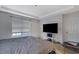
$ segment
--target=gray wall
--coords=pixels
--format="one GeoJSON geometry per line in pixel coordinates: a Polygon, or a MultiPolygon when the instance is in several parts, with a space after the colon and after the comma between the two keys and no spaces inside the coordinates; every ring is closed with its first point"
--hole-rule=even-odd
{"type": "Polygon", "coordinates": [[[40,28],[39,30],[40,26],[39,27],[40,23],[39,24],[40,21],[36,19],[26,17],[22,16],[9,13],[1,11],[0,12],[0,39],[11,38],[12,34],[12,20],[11,16],[16,17],[19,19],[24,20],[30,21],[32,26],[31,26],[30,30],[31,29],[30,33],[31,31],[31,36],[40,37],[40,28]]]}
{"type": "Polygon", "coordinates": [[[0,39],[8,37],[12,36],[11,35],[12,30],[10,29],[12,29],[11,26],[12,26],[11,21],[9,14],[7,14],[3,12],[0,11],[0,39]]]}

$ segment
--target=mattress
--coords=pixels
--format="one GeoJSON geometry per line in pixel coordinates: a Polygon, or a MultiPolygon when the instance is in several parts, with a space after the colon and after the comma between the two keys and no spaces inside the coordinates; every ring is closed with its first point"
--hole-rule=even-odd
{"type": "Polygon", "coordinates": [[[53,50],[53,44],[51,42],[40,39],[39,38],[31,37],[28,36],[28,37],[14,38],[10,39],[6,39],[0,40],[0,54],[46,54],[53,50]]]}

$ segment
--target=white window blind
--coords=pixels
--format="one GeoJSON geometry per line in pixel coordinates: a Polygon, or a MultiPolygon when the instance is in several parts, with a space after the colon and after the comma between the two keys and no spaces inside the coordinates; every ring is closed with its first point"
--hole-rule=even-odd
{"type": "Polygon", "coordinates": [[[31,30],[30,32],[31,28],[31,22],[26,20],[23,20],[19,18],[12,17],[12,36],[30,36],[31,30]]]}

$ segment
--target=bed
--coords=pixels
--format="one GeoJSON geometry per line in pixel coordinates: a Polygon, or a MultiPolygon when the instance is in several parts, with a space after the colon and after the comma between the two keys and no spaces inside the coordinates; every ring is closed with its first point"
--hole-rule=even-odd
{"type": "Polygon", "coordinates": [[[26,37],[16,38],[5,39],[1,40],[0,41],[0,54],[47,54],[51,51],[53,50],[53,44],[51,42],[47,41],[37,38],[29,36],[26,37]]]}

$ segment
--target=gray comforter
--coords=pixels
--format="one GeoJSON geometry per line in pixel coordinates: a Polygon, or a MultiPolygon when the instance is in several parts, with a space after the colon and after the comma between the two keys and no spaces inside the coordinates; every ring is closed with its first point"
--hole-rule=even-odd
{"type": "Polygon", "coordinates": [[[43,53],[41,54],[47,53],[52,50],[52,44],[50,42],[42,40],[37,38],[31,37],[23,37],[21,38],[16,38],[8,39],[0,40],[0,54],[34,54],[43,53]]]}

